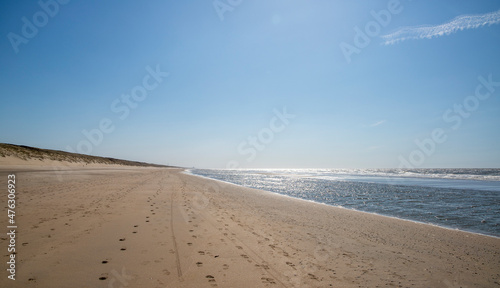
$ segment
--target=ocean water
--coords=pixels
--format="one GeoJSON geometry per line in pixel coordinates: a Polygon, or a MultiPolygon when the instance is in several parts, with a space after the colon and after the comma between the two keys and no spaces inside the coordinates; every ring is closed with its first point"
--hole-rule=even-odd
{"type": "Polygon", "coordinates": [[[500,237],[500,169],[265,169],[237,170],[191,169],[189,173],[252,188],[259,189],[321,203],[409,220],[493,236],[500,237]]]}

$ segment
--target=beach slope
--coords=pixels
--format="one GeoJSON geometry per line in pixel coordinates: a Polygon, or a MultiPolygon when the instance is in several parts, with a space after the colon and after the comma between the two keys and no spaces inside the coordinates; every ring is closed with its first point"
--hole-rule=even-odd
{"type": "Polygon", "coordinates": [[[184,174],[182,169],[153,167],[109,166],[52,169],[44,165],[35,166],[32,161],[26,166],[0,164],[0,185],[4,191],[1,223],[7,233],[7,175],[15,174],[17,197],[16,201],[15,280],[7,279],[9,234],[1,233],[2,266],[0,287],[387,287],[500,287],[500,239],[318,204],[184,174]]]}

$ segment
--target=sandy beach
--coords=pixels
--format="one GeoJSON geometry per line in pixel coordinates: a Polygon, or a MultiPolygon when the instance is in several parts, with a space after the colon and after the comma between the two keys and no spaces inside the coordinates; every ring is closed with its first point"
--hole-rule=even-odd
{"type": "Polygon", "coordinates": [[[114,165],[59,165],[55,162],[33,161],[6,161],[5,156],[0,164],[0,184],[3,188],[2,223],[4,230],[0,242],[3,266],[0,287],[500,287],[500,239],[318,204],[184,174],[182,169],[137,167],[114,165]],[[7,279],[9,237],[7,233],[7,177],[15,173],[17,194],[16,219],[16,280],[7,279]]]}

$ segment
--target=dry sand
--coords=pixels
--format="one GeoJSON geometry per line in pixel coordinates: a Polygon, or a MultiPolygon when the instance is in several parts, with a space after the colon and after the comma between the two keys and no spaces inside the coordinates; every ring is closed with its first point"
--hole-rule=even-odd
{"type": "Polygon", "coordinates": [[[184,174],[181,169],[75,165],[54,169],[53,163],[27,161],[14,166],[0,159],[0,186],[4,192],[1,218],[4,231],[7,225],[7,174],[16,173],[17,195],[16,281],[7,279],[8,237],[2,232],[0,243],[3,264],[0,287],[387,287],[500,287],[500,239],[452,230],[318,204],[184,174]]]}

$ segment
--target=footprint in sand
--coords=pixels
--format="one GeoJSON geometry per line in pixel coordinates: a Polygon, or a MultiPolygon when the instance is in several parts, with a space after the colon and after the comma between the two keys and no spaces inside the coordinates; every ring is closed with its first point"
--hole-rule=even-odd
{"type": "Polygon", "coordinates": [[[109,277],[106,277],[109,275],[105,274],[102,274],[100,278],[99,276],[99,280],[105,280],[109,277]]]}
{"type": "Polygon", "coordinates": [[[275,280],[271,278],[265,277],[261,277],[262,283],[276,284],[275,280]]]}
{"type": "Polygon", "coordinates": [[[308,273],[308,275],[310,279],[319,281],[319,280],[314,274],[308,273]]]}
{"type": "Polygon", "coordinates": [[[196,263],[197,267],[202,267],[203,263],[202,262],[198,262],[196,263]]]}
{"type": "Polygon", "coordinates": [[[214,282],[216,282],[215,277],[211,275],[207,275],[206,278],[207,278],[209,283],[211,283],[211,286],[215,287],[218,285],[214,282]]]}
{"type": "Polygon", "coordinates": [[[255,264],[256,267],[259,267],[264,269],[265,270],[269,270],[270,269],[268,265],[262,264],[263,265],[255,264]]]}
{"type": "Polygon", "coordinates": [[[125,241],[127,239],[123,238],[120,238],[119,241],[125,241]]]}
{"type": "Polygon", "coordinates": [[[205,255],[205,252],[203,251],[199,251],[197,252],[201,255],[205,255]]]}

